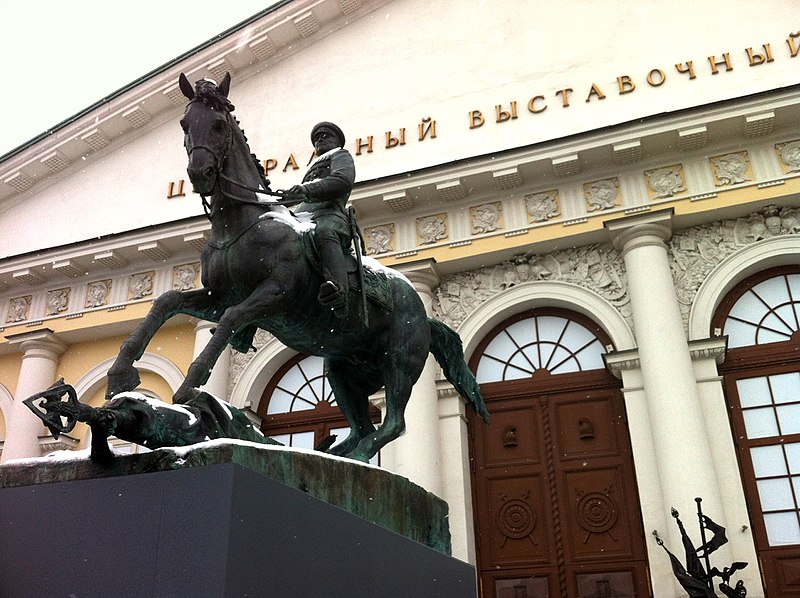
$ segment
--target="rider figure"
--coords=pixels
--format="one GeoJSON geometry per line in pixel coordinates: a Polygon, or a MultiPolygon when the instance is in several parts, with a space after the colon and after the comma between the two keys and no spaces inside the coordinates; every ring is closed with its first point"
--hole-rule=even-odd
{"type": "Polygon", "coordinates": [[[318,297],[320,303],[331,308],[337,317],[344,318],[348,315],[347,293],[349,286],[345,258],[351,243],[351,231],[346,206],[355,180],[355,168],[352,156],[344,147],[345,137],[341,129],[331,122],[320,122],[313,127],[310,136],[317,156],[310,165],[300,185],[295,185],[286,191],[286,195],[301,202],[295,210],[311,213],[315,225],[314,235],[323,265],[325,280],[320,287],[318,297]]]}

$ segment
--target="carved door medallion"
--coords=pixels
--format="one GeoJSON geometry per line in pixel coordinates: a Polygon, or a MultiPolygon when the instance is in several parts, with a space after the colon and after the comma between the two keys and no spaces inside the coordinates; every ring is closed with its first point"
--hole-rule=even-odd
{"type": "Polygon", "coordinates": [[[491,416],[489,425],[473,419],[470,426],[472,443],[474,503],[479,576],[483,598],[629,598],[650,596],[645,543],[624,406],[618,383],[604,368],[553,376],[543,369],[537,369],[531,378],[484,383],[482,387],[491,416]]]}

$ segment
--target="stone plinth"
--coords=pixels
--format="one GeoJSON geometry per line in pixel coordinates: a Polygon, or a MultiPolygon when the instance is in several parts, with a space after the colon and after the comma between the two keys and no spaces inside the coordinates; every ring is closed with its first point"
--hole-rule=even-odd
{"type": "Polygon", "coordinates": [[[449,547],[446,503],[406,480],[376,468],[304,452],[218,441],[183,450],[160,450],[149,453],[119,457],[111,468],[103,469],[86,460],[31,460],[0,467],[0,595],[17,596],[249,596],[476,596],[474,568],[445,554],[449,547]]]}

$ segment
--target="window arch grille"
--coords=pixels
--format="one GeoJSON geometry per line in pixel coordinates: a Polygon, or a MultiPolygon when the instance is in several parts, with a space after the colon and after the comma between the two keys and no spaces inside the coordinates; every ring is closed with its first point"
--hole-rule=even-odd
{"type": "Polygon", "coordinates": [[[605,368],[602,356],[610,343],[605,334],[596,324],[574,313],[557,310],[536,310],[508,320],[488,335],[477,351],[480,356],[477,366],[476,377],[479,383],[486,383],[529,378],[542,371],[551,374],[565,374],[605,368]]]}
{"type": "MultiPolygon", "coordinates": [[[[337,435],[336,445],[349,435],[349,425],[339,409],[332,389],[324,373],[324,360],[320,357],[301,354],[288,361],[273,377],[262,395],[257,412],[262,418],[261,432],[289,447],[312,449],[331,435],[337,435]]],[[[373,423],[380,423],[380,413],[377,408],[370,406],[373,423]]],[[[377,465],[377,456],[370,461],[377,465]]]]}
{"type": "Polygon", "coordinates": [[[784,563],[800,566],[800,331],[800,267],[782,267],[764,271],[742,282],[723,299],[712,322],[713,327],[722,329],[728,337],[728,350],[725,362],[720,368],[723,375],[726,398],[730,410],[732,431],[747,501],[753,524],[755,540],[768,590],[791,593],[800,589],[800,584],[785,585],[780,570],[784,563]]]}
{"type": "Polygon", "coordinates": [[[724,321],[723,334],[728,335],[728,349],[787,341],[800,329],[800,273],[784,273],[771,276],[765,279],[752,281],[752,286],[737,294],[733,303],[727,311],[727,316],[724,321]]]}

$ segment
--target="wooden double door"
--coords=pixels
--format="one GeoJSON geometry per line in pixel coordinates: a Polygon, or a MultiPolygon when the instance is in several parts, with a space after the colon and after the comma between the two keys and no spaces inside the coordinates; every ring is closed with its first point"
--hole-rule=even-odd
{"type": "Polygon", "coordinates": [[[556,376],[539,369],[531,379],[483,384],[491,419],[487,426],[478,420],[471,420],[474,501],[479,578],[483,598],[636,598],[651,596],[646,557],[646,549],[624,405],[618,383],[605,369],[556,376]]]}

